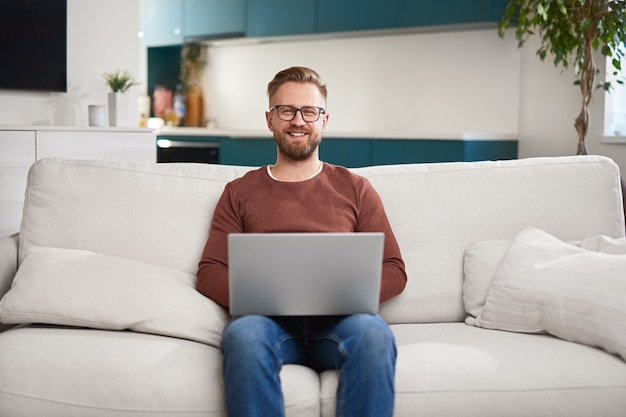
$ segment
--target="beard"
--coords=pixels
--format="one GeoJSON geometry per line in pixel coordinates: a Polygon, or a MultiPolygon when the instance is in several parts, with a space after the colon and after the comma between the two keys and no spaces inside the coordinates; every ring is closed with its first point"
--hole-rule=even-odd
{"type": "Polygon", "coordinates": [[[279,153],[280,153],[285,157],[293,161],[302,161],[307,159],[312,156],[318,147],[321,141],[321,136],[317,134],[311,134],[311,132],[307,132],[308,136],[306,141],[294,141],[287,137],[287,134],[274,134],[274,139],[277,145],[279,153]]]}

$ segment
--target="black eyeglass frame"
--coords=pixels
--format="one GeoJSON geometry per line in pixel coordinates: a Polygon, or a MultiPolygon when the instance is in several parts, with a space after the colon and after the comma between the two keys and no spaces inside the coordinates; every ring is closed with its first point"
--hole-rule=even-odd
{"type": "Polygon", "coordinates": [[[278,118],[283,121],[290,121],[294,120],[298,112],[300,112],[302,119],[306,122],[317,122],[320,118],[322,114],[327,114],[324,108],[316,106],[304,106],[300,108],[290,105],[273,105],[268,111],[270,112],[276,108],[278,118]],[[293,118],[289,119],[282,119],[280,112],[280,107],[288,107],[294,110],[293,118]],[[302,110],[305,109],[317,109],[319,112],[315,120],[307,120],[302,110]]]}

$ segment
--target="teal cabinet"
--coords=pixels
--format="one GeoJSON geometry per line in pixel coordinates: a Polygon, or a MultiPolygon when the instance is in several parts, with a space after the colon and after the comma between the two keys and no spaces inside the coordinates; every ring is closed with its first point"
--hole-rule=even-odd
{"type": "Polygon", "coordinates": [[[406,163],[426,163],[441,162],[464,161],[463,141],[459,140],[414,140],[392,139],[377,139],[372,141],[372,156],[371,165],[405,164],[406,163]]]}
{"type": "Polygon", "coordinates": [[[251,166],[260,166],[274,163],[276,159],[276,147],[275,142],[271,139],[249,138],[251,139],[241,138],[230,138],[232,139],[222,140],[220,144],[219,157],[220,164],[228,165],[251,166]]]}
{"type": "Polygon", "coordinates": [[[351,168],[366,166],[371,165],[371,141],[367,139],[347,139],[343,138],[339,139],[326,138],[322,140],[319,149],[320,159],[328,163],[340,165],[351,168]]]}
{"type": "Polygon", "coordinates": [[[245,0],[183,0],[183,34],[186,39],[201,38],[232,36],[244,36],[245,32],[246,18],[246,7],[245,0]]]}
{"type": "Polygon", "coordinates": [[[181,44],[183,40],[182,27],[182,0],[143,0],[142,5],[142,10],[143,14],[142,23],[146,46],[159,46],[176,45],[181,44]]]}
{"type": "MultiPolygon", "coordinates": [[[[406,139],[334,138],[330,137],[322,140],[319,150],[320,159],[326,162],[351,168],[378,165],[421,163],[516,159],[517,154],[518,141],[509,139],[495,140],[462,140],[406,139]]],[[[251,166],[261,166],[274,163],[276,159],[276,146],[272,137],[260,138],[200,136],[184,136],[158,135],[157,143],[164,138],[172,142],[171,148],[177,149],[177,157],[190,159],[178,159],[177,162],[194,161],[201,158],[208,149],[219,148],[217,162],[226,165],[251,166]]],[[[166,152],[157,148],[157,162],[168,162],[166,152]]]]}
{"type": "Polygon", "coordinates": [[[372,144],[370,165],[382,165],[404,163],[424,163],[464,161],[469,162],[485,160],[499,160],[516,159],[518,155],[518,140],[430,140],[426,139],[420,140],[374,139],[372,144]]]}
{"type": "Polygon", "coordinates": [[[318,0],[318,22],[317,26],[319,32],[330,32],[385,29],[441,25],[449,25],[488,22],[495,22],[499,20],[506,7],[507,0],[447,0],[443,1],[421,0],[391,0],[384,2],[377,0],[318,0]]]}
{"type": "Polygon", "coordinates": [[[316,25],[317,13],[317,0],[302,1],[284,0],[248,0],[247,20],[246,31],[249,37],[292,35],[301,34],[311,34],[317,31],[316,25]]]}
{"type": "Polygon", "coordinates": [[[394,0],[396,10],[397,22],[397,27],[462,24],[482,22],[498,21],[504,10],[501,6],[502,1],[498,0],[449,0],[436,2],[429,0],[394,0]]]}
{"type": "Polygon", "coordinates": [[[394,0],[387,2],[376,0],[318,0],[318,31],[322,33],[329,32],[383,29],[392,28],[396,26],[395,12],[395,5],[394,0]]]}
{"type": "Polygon", "coordinates": [[[517,158],[518,152],[518,140],[473,140],[464,142],[464,150],[463,161],[469,161],[494,160],[503,159],[513,159],[517,158]]]}
{"type": "Polygon", "coordinates": [[[142,0],[142,24],[147,46],[161,46],[181,44],[185,40],[231,37],[258,37],[388,29],[426,26],[462,24],[498,21],[505,9],[507,0],[447,0],[443,1],[421,0],[314,0],[301,1],[295,0],[142,0]]]}

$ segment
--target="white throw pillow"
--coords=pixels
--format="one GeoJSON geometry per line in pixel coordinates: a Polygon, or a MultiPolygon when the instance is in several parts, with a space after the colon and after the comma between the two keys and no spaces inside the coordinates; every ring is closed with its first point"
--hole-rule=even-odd
{"type": "MultiPolygon", "coordinates": [[[[474,319],[482,312],[495,273],[511,242],[510,240],[490,240],[476,242],[468,246],[465,251],[464,262],[463,302],[466,312],[469,316],[465,319],[467,324],[474,325],[474,319]]],[[[616,254],[626,254],[626,238],[617,239],[604,236],[595,236],[581,241],[568,241],[567,243],[592,251],[616,254]]]]}
{"type": "MultiPolygon", "coordinates": [[[[476,326],[485,328],[519,332],[536,333],[545,332],[564,339],[600,348],[620,356],[626,360],[626,254],[619,254],[595,252],[562,241],[541,230],[530,228],[521,232],[511,243],[497,269],[483,309],[475,321],[476,326]]],[[[622,246],[616,241],[608,246],[614,250],[622,246]]]]}
{"type": "Polygon", "coordinates": [[[219,347],[223,329],[229,318],[224,309],[195,290],[196,276],[161,266],[79,250],[51,248],[33,248],[22,262],[10,290],[0,301],[0,321],[6,324],[39,323],[117,330],[129,329],[134,331],[188,339],[219,347]]]}
{"type": "Polygon", "coordinates": [[[469,324],[474,322],[468,321],[476,317],[481,313],[491,285],[492,280],[500,262],[505,254],[511,242],[510,240],[495,240],[493,241],[481,241],[470,245],[466,248],[464,256],[463,302],[465,307],[465,312],[472,316],[465,320],[469,324]]]}

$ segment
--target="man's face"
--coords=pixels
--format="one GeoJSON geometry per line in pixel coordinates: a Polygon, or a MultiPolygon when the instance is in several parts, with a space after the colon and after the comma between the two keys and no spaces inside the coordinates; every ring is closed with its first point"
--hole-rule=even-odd
{"type": "MultiPolygon", "coordinates": [[[[321,113],[318,120],[310,122],[305,121],[301,112],[297,111],[292,121],[281,120],[278,115],[278,111],[275,107],[273,110],[266,112],[266,119],[268,127],[273,133],[279,151],[283,156],[295,161],[306,160],[316,153],[328,120],[328,114],[321,113]]],[[[311,83],[288,82],[280,86],[270,101],[270,106],[288,105],[297,108],[308,106],[326,108],[326,103],[317,86],[311,83]]]]}

